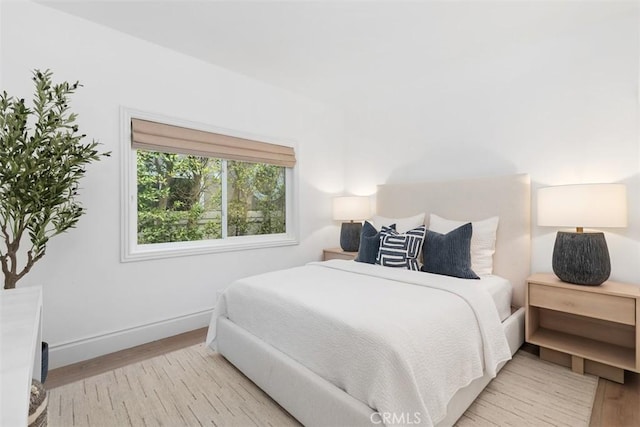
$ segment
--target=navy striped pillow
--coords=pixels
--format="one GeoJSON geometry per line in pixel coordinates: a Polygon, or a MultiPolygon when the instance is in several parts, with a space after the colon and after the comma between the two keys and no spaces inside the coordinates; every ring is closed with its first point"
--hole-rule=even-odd
{"type": "Polygon", "coordinates": [[[400,234],[393,229],[383,226],[380,235],[380,247],[376,261],[376,263],[384,266],[405,268],[412,270],[419,271],[420,269],[418,258],[426,233],[426,227],[424,225],[408,231],[406,233],[400,234]]]}

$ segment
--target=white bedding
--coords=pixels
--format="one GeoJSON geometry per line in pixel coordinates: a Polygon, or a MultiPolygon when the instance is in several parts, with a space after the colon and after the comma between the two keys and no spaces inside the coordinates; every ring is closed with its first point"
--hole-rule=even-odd
{"type": "Polygon", "coordinates": [[[503,321],[511,315],[511,305],[513,290],[511,283],[507,279],[494,275],[488,275],[484,276],[480,276],[480,280],[476,280],[476,284],[486,289],[491,296],[498,311],[500,320],[503,321]]]}
{"type": "Polygon", "coordinates": [[[455,392],[486,372],[495,377],[497,365],[511,357],[498,313],[489,292],[474,281],[340,260],[334,260],[242,279],[230,286],[219,299],[206,341],[215,348],[215,329],[217,316],[227,317],[233,322],[292,358],[378,412],[409,416],[418,415],[422,425],[432,425],[445,417],[448,402],[455,392]]]}

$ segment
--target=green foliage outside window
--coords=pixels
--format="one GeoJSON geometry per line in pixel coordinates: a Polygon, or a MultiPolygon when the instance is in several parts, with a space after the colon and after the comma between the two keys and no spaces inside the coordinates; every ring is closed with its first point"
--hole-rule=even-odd
{"type": "Polygon", "coordinates": [[[137,155],[138,198],[138,243],[158,243],[221,238],[220,199],[221,160],[167,153],[138,151],[137,155]]]}
{"type": "Polygon", "coordinates": [[[257,211],[261,212],[263,216],[256,234],[262,234],[283,233],[286,231],[285,210],[286,205],[285,202],[284,168],[263,164],[255,164],[253,167],[253,180],[254,196],[256,200],[257,211]]]}
{"type": "MultiPolygon", "coordinates": [[[[222,209],[222,188],[223,162],[219,159],[158,152],[149,152],[138,150],[137,155],[138,199],[138,244],[219,239],[223,237],[222,222],[224,209],[222,209]]],[[[285,233],[286,229],[285,206],[285,168],[272,165],[227,161],[227,236],[285,233]]]]}

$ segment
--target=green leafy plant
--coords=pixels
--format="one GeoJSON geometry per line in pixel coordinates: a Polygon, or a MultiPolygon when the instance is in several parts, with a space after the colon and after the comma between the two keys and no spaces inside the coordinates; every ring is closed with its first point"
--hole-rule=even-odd
{"type": "Polygon", "coordinates": [[[0,96],[0,236],[3,244],[0,248],[0,265],[5,276],[4,289],[15,288],[16,282],[27,274],[36,262],[44,256],[49,239],[74,227],[85,210],[76,199],[79,182],[86,172],[87,165],[111,153],[99,153],[97,142],[81,143],[86,136],[80,133],[76,123],[77,115],[69,111],[70,96],[81,86],[78,82],[71,84],[67,82],[56,84],[52,83],[52,71],[34,70],[33,75],[35,90],[32,108],[26,107],[24,99],[9,97],[5,91],[0,96]],[[21,246],[29,236],[25,260],[21,263],[19,259],[21,246]]]}
{"type": "Polygon", "coordinates": [[[220,182],[221,160],[201,157],[137,150],[138,201],[138,242],[143,244],[188,241],[221,238],[221,218],[206,218],[208,211],[220,211],[221,197],[220,182]]]}
{"type": "Polygon", "coordinates": [[[239,236],[282,233],[286,232],[286,207],[285,168],[275,165],[228,160],[226,180],[227,189],[226,206],[222,205],[223,161],[219,159],[153,151],[137,150],[138,244],[147,244],[192,241],[223,238],[222,217],[226,207],[227,236],[239,236]]]}

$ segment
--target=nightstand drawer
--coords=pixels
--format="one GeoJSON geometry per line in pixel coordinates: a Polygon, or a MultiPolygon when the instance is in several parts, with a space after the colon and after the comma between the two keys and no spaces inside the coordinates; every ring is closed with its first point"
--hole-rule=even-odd
{"type": "Polygon", "coordinates": [[[357,256],[358,252],[346,252],[339,248],[332,248],[328,249],[323,249],[323,260],[325,261],[335,259],[350,260],[354,260],[357,256]]]}
{"type": "Polygon", "coordinates": [[[344,254],[334,253],[325,253],[324,256],[324,260],[337,259],[349,260],[353,260],[354,256],[349,253],[344,254]]]}
{"type": "Polygon", "coordinates": [[[571,289],[566,289],[530,283],[529,288],[529,305],[532,306],[565,312],[635,326],[636,316],[635,298],[628,298],[582,291],[571,289]]]}

